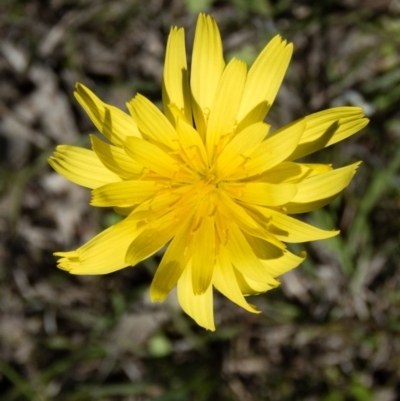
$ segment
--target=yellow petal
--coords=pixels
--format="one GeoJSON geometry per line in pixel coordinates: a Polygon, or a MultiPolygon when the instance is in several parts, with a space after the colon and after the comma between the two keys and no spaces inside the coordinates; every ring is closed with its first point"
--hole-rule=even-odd
{"type": "Polygon", "coordinates": [[[288,160],[295,160],[329,146],[350,136],[357,132],[367,125],[369,120],[364,117],[362,109],[358,107],[337,107],[309,115],[304,118],[307,124],[298,146],[296,150],[288,157],[288,160]]]}
{"type": "Polygon", "coordinates": [[[130,179],[139,178],[143,174],[144,170],[143,166],[136,162],[126,154],[124,150],[118,147],[106,143],[94,135],[90,135],[92,147],[97,156],[108,169],[124,179],[130,179]]]}
{"type": "Polygon", "coordinates": [[[309,163],[308,163],[295,163],[301,166],[302,168],[306,168],[310,170],[309,171],[305,176],[304,178],[308,178],[317,175],[328,172],[332,170],[332,165],[330,164],[309,163]]]}
{"type": "Polygon", "coordinates": [[[178,282],[177,290],[178,300],[183,310],[191,317],[195,320],[197,324],[209,330],[213,331],[215,330],[213,310],[213,298],[212,285],[209,286],[205,293],[196,296],[193,291],[192,280],[192,267],[190,262],[184,270],[178,282]]]}
{"type": "Polygon", "coordinates": [[[279,248],[284,248],[285,246],[274,236],[268,231],[268,227],[265,228],[257,223],[245,210],[241,205],[239,205],[223,192],[221,190],[218,195],[220,201],[218,207],[218,211],[223,215],[225,219],[228,219],[238,225],[240,229],[254,236],[262,238],[267,241],[269,241],[279,248]]]}
{"type": "Polygon", "coordinates": [[[277,281],[270,276],[252,250],[241,230],[233,223],[228,220],[223,221],[219,218],[216,219],[218,233],[221,243],[220,247],[225,247],[229,259],[233,264],[241,273],[254,280],[267,284],[273,284],[277,281]],[[222,240],[226,237],[226,243],[222,240]]]}
{"type": "Polygon", "coordinates": [[[297,203],[307,203],[333,196],[343,190],[350,182],[357,168],[360,164],[360,161],[351,165],[333,170],[325,173],[313,176],[304,180],[297,184],[298,191],[291,201],[297,203]]]}
{"type": "Polygon", "coordinates": [[[157,301],[162,302],[176,284],[182,273],[188,264],[192,256],[192,250],[193,236],[191,232],[191,225],[189,222],[179,230],[168,247],[157,269],[150,288],[150,295],[152,302],[157,301]]]}
{"type": "Polygon", "coordinates": [[[301,221],[290,217],[282,213],[268,208],[258,207],[254,206],[254,208],[266,218],[269,220],[268,230],[279,239],[285,242],[294,243],[318,240],[329,238],[339,234],[339,231],[330,231],[319,229],[301,221]]]}
{"type": "Polygon", "coordinates": [[[158,251],[173,237],[184,222],[178,222],[171,213],[158,220],[147,227],[131,243],[126,253],[126,262],[131,265],[135,265],[141,261],[149,257],[158,251]]]}
{"type": "Polygon", "coordinates": [[[248,127],[235,136],[223,149],[211,170],[212,171],[215,169],[218,173],[219,180],[221,180],[235,172],[238,166],[244,163],[251,153],[252,153],[265,137],[270,126],[263,123],[257,123],[248,127]]]}
{"type": "Polygon", "coordinates": [[[223,57],[222,43],[218,27],[214,19],[208,15],[200,14],[197,21],[193,49],[191,72],[190,85],[192,93],[192,102],[193,112],[197,130],[204,140],[206,131],[208,117],[213,104],[219,81],[224,69],[225,65],[223,57]]]}
{"type": "Polygon", "coordinates": [[[339,193],[330,197],[324,198],[316,201],[304,203],[292,202],[290,202],[284,207],[286,212],[289,214],[300,214],[305,213],[319,209],[329,204],[338,196],[339,196],[339,193]]]}
{"type": "Polygon", "coordinates": [[[192,175],[185,170],[183,171],[178,161],[171,157],[157,146],[140,138],[128,137],[125,143],[125,149],[128,155],[145,167],[159,174],[164,177],[173,178],[177,180],[181,179],[185,182],[192,182],[192,175]]]}
{"type": "Polygon", "coordinates": [[[296,255],[285,249],[284,251],[261,239],[245,234],[247,240],[253,251],[260,260],[261,262],[272,277],[277,277],[293,269],[303,262],[306,256],[306,252],[302,252],[300,255],[296,255]]]}
{"type": "Polygon", "coordinates": [[[214,216],[208,215],[206,210],[208,206],[208,202],[204,202],[199,211],[201,221],[198,223],[198,227],[194,227],[192,267],[192,275],[193,291],[196,296],[204,293],[210,285],[214,269],[215,259],[215,235],[214,216]]]}
{"type": "Polygon", "coordinates": [[[90,150],[78,147],[67,145],[58,145],[53,156],[48,159],[49,164],[53,167],[54,170],[67,179],[79,185],[93,189],[109,183],[121,181],[120,177],[105,167],[94,152],[90,150]]]}
{"type": "Polygon", "coordinates": [[[114,212],[122,216],[129,216],[136,207],[136,205],[132,206],[126,207],[117,207],[119,206],[113,207],[114,212]]]}
{"type": "Polygon", "coordinates": [[[269,284],[260,282],[249,278],[242,274],[241,272],[234,268],[234,272],[236,277],[237,282],[241,292],[244,296],[253,295],[257,295],[265,292],[277,287],[280,284],[277,280],[275,284],[269,284]]]}
{"type": "Polygon", "coordinates": [[[232,59],[224,71],[219,83],[217,91],[211,108],[206,137],[206,147],[209,158],[212,162],[220,138],[226,135],[233,135],[237,112],[239,106],[246,77],[246,64],[240,60],[232,59]]]}
{"type": "Polygon", "coordinates": [[[76,86],[74,93],[75,97],[84,109],[98,130],[112,143],[117,146],[122,147],[127,136],[133,136],[140,137],[140,134],[136,124],[132,117],[115,107],[102,102],[95,94],[82,84],[78,83],[76,86]]]}
{"type": "Polygon", "coordinates": [[[183,28],[172,27],[168,39],[166,50],[163,78],[163,98],[164,112],[166,116],[172,124],[175,124],[175,118],[169,108],[169,104],[175,104],[185,117],[187,122],[191,122],[192,118],[191,111],[190,93],[188,81],[188,75],[186,59],[185,42],[185,36],[183,28]]]}
{"type": "Polygon", "coordinates": [[[255,306],[248,303],[247,302],[244,297],[239,286],[231,261],[226,256],[224,252],[221,252],[219,256],[216,260],[216,263],[213,276],[213,284],[216,288],[216,289],[233,302],[248,311],[252,313],[261,313],[255,306]]]}
{"type": "Polygon", "coordinates": [[[297,183],[307,178],[320,174],[331,171],[333,167],[329,164],[308,164],[304,163],[282,162],[273,168],[267,171],[258,177],[256,178],[259,180],[264,181],[271,183],[282,183],[286,182],[297,183]]]}
{"type": "MultiPolygon", "coordinates": [[[[266,182],[279,184],[280,183],[290,182],[295,183],[305,178],[310,171],[310,169],[306,167],[299,163],[289,162],[283,162],[270,169],[258,175],[250,177],[245,182],[262,181],[266,182]]],[[[246,170],[244,174],[249,174],[246,170]]]]}
{"type": "MultiPolygon", "coordinates": [[[[291,43],[287,44],[278,34],[270,41],[255,61],[249,71],[238,115],[238,123],[255,107],[265,100],[268,104],[268,109],[272,105],[287,69],[292,54],[293,48],[291,43]]],[[[264,114],[258,121],[262,121],[266,114],[264,114]]]]}
{"type": "Polygon", "coordinates": [[[290,214],[295,214],[304,213],[318,209],[332,202],[349,183],[353,176],[357,167],[361,163],[355,163],[355,164],[339,169],[333,170],[329,172],[311,177],[297,184],[300,194],[298,199],[294,199],[284,206],[287,213],[290,214]]]}
{"type": "Polygon", "coordinates": [[[130,181],[125,181],[107,184],[97,188],[92,191],[92,196],[91,205],[101,207],[108,207],[115,206],[126,207],[141,203],[154,196],[162,187],[154,181],[142,181],[132,180],[130,181]]]}
{"type": "Polygon", "coordinates": [[[294,254],[287,250],[284,250],[282,255],[278,258],[273,260],[261,260],[261,262],[269,273],[275,278],[277,278],[290,271],[300,265],[305,259],[307,255],[304,251],[297,255],[294,254]]]}
{"type": "Polygon", "coordinates": [[[239,121],[237,121],[237,125],[235,129],[235,134],[237,134],[247,127],[254,124],[261,122],[262,122],[270,107],[266,101],[263,101],[257,105],[247,113],[245,117],[239,121]]]}
{"type": "Polygon", "coordinates": [[[249,157],[242,169],[228,178],[236,180],[260,174],[267,171],[277,165],[288,157],[296,148],[306,125],[305,120],[300,120],[295,123],[278,130],[267,137],[249,157]]]}
{"type": "Polygon", "coordinates": [[[177,122],[177,131],[180,145],[182,149],[186,156],[188,162],[193,168],[199,172],[201,172],[205,175],[207,172],[208,161],[207,156],[204,145],[197,131],[189,124],[184,120],[178,117],[177,122]]]}
{"type": "Polygon", "coordinates": [[[274,184],[259,182],[251,182],[249,183],[225,183],[220,185],[230,196],[243,202],[247,202],[253,204],[268,206],[278,206],[283,205],[291,201],[295,196],[297,192],[297,188],[296,185],[290,183],[278,184],[274,184]]]}
{"type": "Polygon", "coordinates": [[[170,149],[177,149],[179,148],[176,130],[162,112],[151,102],[145,97],[139,94],[137,94],[127,105],[130,111],[137,122],[138,127],[144,138],[165,146],[170,149]]]}
{"type": "Polygon", "coordinates": [[[182,186],[175,188],[168,188],[160,190],[155,196],[137,206],[132,212],[129,217],[134,220],[144,220],[147,222],[151,222],[169,213],[173,213],[178,220],[182,220],[182,218],[193,214],[198,201],[197,193],[189,186],[182,186]]]}
{"type": "Polygon", "coordinates": [[[125,260],[125,256],[130,243],[137,237],[142,229],[138,227],[137,223],[131,221],[127,218],[97,235],[84,245],[75,251],[69,252],[58,252],[54,255],[62,258],[58,262],[58,267],[72,274],[106,274],[123,268],[128,266],[125,260]]]}

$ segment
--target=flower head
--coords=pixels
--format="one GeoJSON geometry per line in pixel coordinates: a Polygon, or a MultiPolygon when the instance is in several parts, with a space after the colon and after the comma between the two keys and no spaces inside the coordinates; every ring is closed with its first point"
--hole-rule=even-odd
{"type": "Polygon", "coordinates": [[[292,243],[330,238],[339,232],[321,230],[289,216],[314,210],[327,204],[349,184],[359,163],[332,170],[331,165],[298,163],[295,160],[346,138],[368,124],[360,108],[352,107],[333,108],[305,117],[270,134],[269,125],[263,122],[274,100],[289,63],[293,47],[277,35],[270,41],[248,71],[245,63],[235,58],[225,65],[219,31],[213,17],[200,14],[197,22],[189,83],[183,28],[172,28],[168,39],[162,89],[164,113],[139,93],[127,105],[129,114],[104,103],[83,85],[77,83],[75,96],[100,132],[108,139],[107,143],[92,135],[92,150],[66,145],[58,146],[49,162],[55,170],[71,181],[92,189],[92,206],[114,208],[116,212],[126,217],[74,251],[56,253],[60,258],[57,266],[74,274],[106,274],[138,263],[169,244],[151,284],[150,292],[152,301],[163,301],[176,284],[181,307],[201,326],[214,331],[213,306],[213,287],[249,312],[258,313],[256,307],[247,303],[245,296],[264,292],[279,285],[277,277],[297,266],[303,261],[305,254],[296,255],[287,250],[284,242],[292,243]]]}

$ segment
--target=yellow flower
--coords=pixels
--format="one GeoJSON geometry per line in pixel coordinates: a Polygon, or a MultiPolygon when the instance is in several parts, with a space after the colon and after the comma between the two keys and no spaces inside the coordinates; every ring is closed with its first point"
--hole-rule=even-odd
{"type": "Polygon", "coordinates": [[[163,301],[176,284],[179,301],[184,311],[203,327],[214,331],[213,304],[213,286],[232,301],[250,312],[259,313],[256,307],[246,302],[244,296],[261,293],[279,285],[277,277],[297,266],[304,260],[305,254],[296,255],[287,250],[283,242],[293,243],[330,238],[339,231],[324,231],[288,216],[317,209],[327,204],[349,184],[359,163],[336,169],[330,165],[298,163],[293,161],[348,137],[367,125],[361,109],[356,107],[338,107],[310,115],[269,134],[269,125],[263,121],[274,100],[291,58],[292,46],[276,35],[265,48],[248,71],[244,62],[234,58],[225,66],[219,30],[212,16],[200,15],[197,21],[189,85],[183,29],[173,27],[168,38],[162,87],[164,114],[144,96],[137,94],[127,105],[130,115],[104,103],[83,85],[77,83],[75,96],[100,132],[108,139],[107,143],[91,135],[92,150],[66,145],[58,146],[49,162],[56,171],[73,182],[92,189],[92,206],[111,207],[126,218],[95,237],[75,251],[55,253],[60,257],[58,267],[74,274],[104,274],[135,265],[169,244],[151,284],[150,293],[152,301],[163,301]]]}

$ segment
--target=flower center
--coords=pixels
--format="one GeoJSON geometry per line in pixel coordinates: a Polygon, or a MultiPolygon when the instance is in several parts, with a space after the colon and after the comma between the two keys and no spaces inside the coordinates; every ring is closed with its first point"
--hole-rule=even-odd
{"type": "Polygon", "coordinates": [[[197,190],[199,194],[206,195],[216,188],[216,184],[217,184],[216,178],[214,174],[208,173],[208,175],[203,177],[202,178],[202,179],[198,181],[197,186],[197,190]]]}

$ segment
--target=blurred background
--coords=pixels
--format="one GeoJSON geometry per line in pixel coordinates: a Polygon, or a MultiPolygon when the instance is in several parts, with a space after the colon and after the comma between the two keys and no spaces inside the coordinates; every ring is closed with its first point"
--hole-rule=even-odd
{"type": "Polygon", "coordinates": [[[400,0],[333,0],[321,2],[274,0],[0,0],[0,399],[4,401],[45,400],[202,401],[210,400],[233,401],[285,400],[314,401],[391,401],[400,400],[400,255],[399,250],[400,214],[400,0]],[[90,191],[70,183],[53,172],[45,161],[57,145],[66,143],[89,147],[89,134],[96,130],[72,96],[75,82],[83,82],[106,102],[122,107],[138,91],[161,105],[161,82],[165,45],[171,25],[185,26],[189,59],[198,11],[210,12],[217,20],[223,39],[226,58],[239,57],[250,65],[268,41],[278,33],[294,43],[294,57],[268,120],[275,128],[313,112],[339,105],[361,105],[372,121],[362,132],[307,159],[342,166],[359,160],[363,162],[349,188],[328,207],[300,218],[326,229],[341,228],[341,235],[333,239],[291,247],[296,252],[307,250],[307,262],[282,278],[282,287],[251,299],[264,313],[254,316],[215,294],[216,333],[197,327],[180,309],[173,293],[164,304],[150,304],[147,290],[161,255],[130,268],[105,276],[71,276],[57,268],[52,252],[73,249],[120,219],[110,210],[89,208],[90,191]]]}

